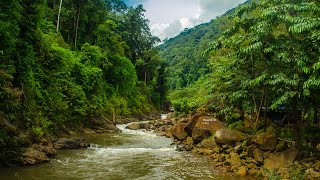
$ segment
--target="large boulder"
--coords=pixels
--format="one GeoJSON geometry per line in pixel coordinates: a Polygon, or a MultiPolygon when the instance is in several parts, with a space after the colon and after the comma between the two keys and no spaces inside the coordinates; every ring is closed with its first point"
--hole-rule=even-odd
{"type": "Polygon", "coordinates": [[[192,131],[192,138],[194,139],[195,143],[198,143],[205,139],[209,137],[217,131],[225,127],[225,124],[217,119],[209,116],[200,116],[192,131]]]}
{"type": "Polygon", "coordinates": [[[274,151],[278,143],[278,141],[275,134],[272,132],[261,132],[256,134],[252,141],[256,144],[257,144],[260,149],[266,151],[274,151]]]}
{"type": "Polygon", "coordinates": [[[30,148],[32,147],[29,148],[28,147],[22,155],[22,164],[25,165],[32,165],[47,162],[49,161],[49,158],[45,155],[47,154],[34,148],[30,148]]]}
{"type": "Polygon", "coordinates": [[[269,158],[265,159],[264,162],[264,168],[265,168],[271,171],[278,169],[283,168],[289,167],[294,160],[295,160],[297,156],[299,151],[296,149],[292,148],[284,151],[273,154],[270,155],[269,158]]]}
{"type": "Polygon", "coordinates": [[[247,139],[247,136],[243,133],[241,131],[230,129],[221,129],[217,131],[216,132],[214,136],[216,143],[221,144],[227,144],[231,145],[236,143],[247,139]]]}
{"type": "Polygon", "coordinates": [[[135,130],[141,129],[140,123],[132,123],[127,126],[126,125],[126,129],[135,130]]]}
{"type": "Polygon", "coordinates": [[[185,128],[187,125],[187,120],[185,119],[180,120],[176,125],[174,125],[171,129],[171,133],[173,137],[179,140],[183,140],[187,138],[188,136],[187,131],[186,133],[185,128]]]}
{"type": "Polygon", "coordinates": [[[85,138],[81,137],[75,137],[73,138],[61,138],[54,142],[53,143],[54,147],[57,149],[75,149],[86,148],[90,146],[90,145],[86,140],[85,138]]]}
{"type": "Polygon", "coordinates": [[[215,141],[214,137],[210,137],[206,139],[204,139],[200,142],[202,143],[200,143],[203,148],[211,149],[215,149],[213,148],[217,147],[217,145],[215,141]]]}
{"type": "Polygon", "coordinates": [[[125,128],[132,130],[144,129],[149,130],[151,128],[151,124],[144,122],[135,122],[130,124],[125,128]]]}

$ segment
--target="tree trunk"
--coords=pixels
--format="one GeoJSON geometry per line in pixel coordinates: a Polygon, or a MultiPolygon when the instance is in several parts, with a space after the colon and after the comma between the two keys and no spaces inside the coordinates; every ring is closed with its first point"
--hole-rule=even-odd
{"type": "Polygon", "coordinates": [[[258,105],[258,102],[257,102],[255,97],[253,97],[254,107],[254,115],[256,119],[255,118],[256,123],[256,127],[254,128],[258,128],[259,121],[260,117],[261,109],[264,101],[264,97],[262,98],[261,99],[258,105]]]}
{"type": "Polygon", "coordinates": [[[78,13],[77,18],[76,26],[75,33],[74,46],[76,47],[77,46],[77,42],[78,30],[79,22],[80,14],[81,6],[79,5],[78,13]]]}
{"type": "Polygon", "coordinates": [[[62,5],[62,1],[64,0],[60,0],[59,10],[58,14],[58,18],[57,22],[56,31],[59,32],[60,18],[61,11],[62,5]]]}
{"type": "Polygon", "coordinates": [[[72,31],[73,35],[73,39],[76,31],[77,17],[77,13],[75,13],[73,19],[74,17],[73,22],[73,33],[72,31]]]}

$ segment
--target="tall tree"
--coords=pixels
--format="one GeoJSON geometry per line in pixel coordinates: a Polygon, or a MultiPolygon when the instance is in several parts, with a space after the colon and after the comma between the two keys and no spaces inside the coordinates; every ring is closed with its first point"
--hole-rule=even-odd
{"type": "Polygon", "coordinates": [[[252,98],[254,112],[256,112],[257,122],[259,119],[261,108],[263,104],[268,104],[272,109],[276,109],[280,106],[284,105],[291,114],[290,118],[296,123],[297,144],[300,144],[301,116],[299,113],[303,108],[307,113],[310,109],[305,105],[310,104],[309,97],[311,94],[310,87],[315,88],[319,81],[315,78],[318,74],[314,70],[318,62],[319,54],[319,48],[314,48],[319,45],[315,40],[314,34],[319,26],[318,20],[319,2],[315,1],[309,1],[305,3],[298,1],[286,0],[280,1],[263,1],[253,2],[243,6],[236,11],[232,17],[235,24],[224,32],[223,36],[215,43],[214,47],[223,50],[228,49],[230,57],[234,57],[235,61],[232,65],[243,76],[241,84],[234,95],[249,102],[248,98],[252,98]]]}
{"type": "Polygon", "coordinates": [[[56,31],[59,32],[60,21],[60,17],[62,5],[63,0],[60,0],[59,8],[58,13],[57,25],[56,26],[56,31]]]}

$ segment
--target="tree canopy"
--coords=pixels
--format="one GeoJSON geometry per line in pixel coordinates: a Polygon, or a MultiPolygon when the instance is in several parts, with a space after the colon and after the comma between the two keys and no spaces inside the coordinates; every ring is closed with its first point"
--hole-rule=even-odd
{"type": "Polygon", "coordinates": [[[30,132],[36,141],[47,134],[53,134],[62,126],[73,127],[85,124],[95,117],[109,117],[140,114],[149,111],[154,107],[160,107],[160,101],[164,99],[163,82],[159,82],[164,73],[162,70],[164,65],[155,46],[159,39],[151,35],[147,20],[144,15],[143,6],[129,7],[119,0],[30,0],[22,1],[15,0],[0,2],[0,122],[1,126],[0,133],[0,162],[7,162],[15,159],[21,135],[30,132]],[[16,127],[19,131],[11,130],[16,127]],[[143,74],[147,73],[147,80],[143,74]]]}

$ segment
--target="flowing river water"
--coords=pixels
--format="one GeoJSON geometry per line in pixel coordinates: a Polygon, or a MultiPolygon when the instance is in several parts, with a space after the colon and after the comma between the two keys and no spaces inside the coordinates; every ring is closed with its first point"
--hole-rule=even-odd
{"type": "Polygon", "coordinates": [[[58,151],[58,155],[48,163],[26,167],[8,168],[0,169],[0,180],[27,179],[48,179],[46,180],[67,179],[76,180],[80,179],[93,180],[97,179],[108,180],[167,180],[172,179],[176,180],[211,179],[241,179],[238,177],[224,177],[218,174],[214,168],[212,159],[204,156],[198,156],[188,152],[178,152],[172,144],[171,146],[172,139],[161,137],[149,132],[141,130],[136,131],[125,129],[125,125],[117,125],[124,132],[116,134],[96,134],[86,135],[87,140],[92,144],[90,148],[86,149],[70,150],[62,150],[58,151]]]}

